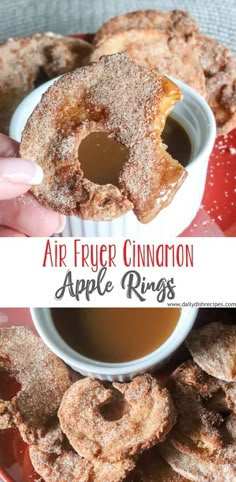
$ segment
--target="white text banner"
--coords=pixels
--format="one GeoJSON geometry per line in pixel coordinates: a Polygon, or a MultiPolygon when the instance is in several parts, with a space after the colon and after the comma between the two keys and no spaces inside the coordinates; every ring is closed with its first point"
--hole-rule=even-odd
{"type": "Polygon", "coordinates": [[[115,238],[2,238],[0,257],[0,307],[64,307],[84,306],[123,307],[188,306],[231,307],[236,306],[236,247],[234,238],[185,238],[165,239],[154,243],[149,240],[136,241],[131,239],[115,238]]]}

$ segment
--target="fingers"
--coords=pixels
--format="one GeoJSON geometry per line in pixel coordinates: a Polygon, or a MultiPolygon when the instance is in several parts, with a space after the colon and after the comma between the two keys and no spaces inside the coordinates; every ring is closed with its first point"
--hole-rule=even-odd
{"type": "Polygon", "coordinates": [[[65,217],[46,208],[40,205],[34,197],[30,194],[22,195],[29,190],[32,185],[40,184],[43,179],[43,172],[41,167],[37,164],[28,160],[17,157],[19,154],[19,143],[0,133],[0,237],[7,236],[50,236],[56,232],[61,232],[65,224],[65,217]]]}
{"type": "Polygon", "coordinates": [[[8,228],[4,226],[0,226],[0,237],[25,237],[25,235],[21,233],[10,228],[8,228]]]}
{"type": "Polygon", "coordinates": [[[32,185],[40,184],[43,179],[43,172],[41,167],[37,164],[27,160],[19,158],[0,158],[0,199],[10,199],[18,196],[29,190],[32,185]]]}
{"type": "Polygon", "coordinates": [[[28,160],[15,157],[19,155],[19,143],[0,133],[0,199],[10,199],[18,196],[28,191],[32,185],[40,184],[43,179],[43,172],[41,167],[37,164],[28,160]]]}
{"type": "Polygon", "coordinates": [[[65,217],[40,205],[30,192],[15,199],[0,201],[0,225],[10,228],[23,234],[29,236],[50,236],[56,232],[58,233],[62,231],[65,223],[65,217]]]}

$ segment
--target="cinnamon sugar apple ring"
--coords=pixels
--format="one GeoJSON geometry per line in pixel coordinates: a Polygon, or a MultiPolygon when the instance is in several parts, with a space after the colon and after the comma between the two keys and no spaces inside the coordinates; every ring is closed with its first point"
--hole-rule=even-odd
{"type": "Polygon", "coordinates": [[[64,393],[70,386],[71,382],[68,370],[64,363],[51,352],[44,344],[38,336],[34,335],[32,331],[26,327],[20,326],[7,328],[0,328],[0,369],[8,372],[10,376],[14,376],[21,386],[20,392],[9,401],[0,401],[0,429],[5,429],[11,427],[17,427],[19,430],[24,441],[33,444],[38,444],[42,449],[54,452],[60,451],[62,434],[56,422],[57,411],[64,393]]]}
{"type": "Polygon", "coordinates": [[[63,398],[58,412],[61,428],[68,438],[72,447],[82,456],[90,460],[94,459],[112,462],[116,462],[137,454],[163,440],[175,422],[175,411],[168,391],[160,386],[157,380],[148,374],[137,377],[129,383],[112,383],[113,389],[106,389],[100,381],[90,378],[86,378],[72,385],[63,398]],[[121,401],[117,405],[115,412],[111,411],[109,417],[105,418],[102,411],[107,404],[112,403],[114,394],[114,389],[120,392],[121,401]],[[118,411],[119,405],[123,410],[118,411]]]}
{"type": "Polygon", "coordinates": [[[186,341],[187,346],[194,360],[204,371],[210,375],[223,380],[231,382],[236,381],[236,325],[229,325],[218,322],[213,322],[197,330],[193,330],[186,341]]]}
{"type": "Polygon", "coordinates": [[[170,434],[169,439],[176,449],[184,453],[197,458],[218,464],[236,464],[236,439],[233,440],[230,431],[230,412],[234,414],[236,389],[235,384],[225,382],[212,377],[205,373],[192,360],[184,363],[172,374],[168,383],[168,387],[172,395],[173,399],[178,415],[177,423],[170,434]]]}
{"type": "Polygon", "coordinates": [[[29,37],[9,39],[0,45],[0,131],[7,134],[10,120],[13,113],[17,106],[23,99],[28,94],[37,86],[49,79],[70,71],[85,64],[92,50],[92,46],[89,43],[82,40],[68,37],[48,32],[50,33],[36,34],[29,37]]]}
{"type": "Polygon", "coordinates": [[[224,463],[216,464],[208,460],[200,460],[192,455],[188,455],[178,450],[170,442],[166,441],[164,443],[160,444],[159,449],[163,457],[173,469],[173,470],[189,480],[197,482],[233,482],[236,478],[236,465],[230,463],[226,464],[224,463]]]}
{"type": "Polygon", "coordinates": [[[120,216],[132,208],[140,221],[146,223],[153,219],[160,210],[171,202],[174,195],[186,177],[186,170],[167,153],[161,139],[166,117],[177,101],[181,99],[181,94],[177,86],[171,81],[155,72],[144,68],[131,61],[126,54],[122,53],[102,58],[97,62],[81,68],[60,78],[48,90],[30,117],[23,132],[20,152],[23,157],[38,162],[43,168],[45,176],[43,183],[32,190],[40,202],[64,214],[74,214],[84,219],[110,220],[120,216]],[[81,141],[92,132],[104,132],[124,146],[128,151],[128,158],[124,163],[118,178],[118,187],[111,184],[99,185],[86,178],[81,168],[78,152],[81,141]]]}
{"type": "Polygon", "coordinates": [[[213,39],[204,35],[199,35],[197,44],[195,49],[199,56],[199,60],[205,75],[206,89],[206,98],[215,116],[218,134],[226,134],[236,127],[236,58],[230,49],[213,39]]]}
{"type": "Polygon", "coordinates": [[[83,458],[72,450],[66,449],[62,450],[61,454],[50,454],[42,451],[36,446],[30,446],[30,456],[32,464],[37,473],[42,477],[45,482],[109,482],[121,482],[134,467],[134,462],[130,459],[125,459],[119,462],[113,464],[108,462],[104,463],[96,461],[92,463],[88,460],[83,458]]]}
{"type": "Polygon", "coordinates": [[[154,28],[161,32],[167,33],[169,37],[175,37],[179,36],[185,39],[186,41],[191,39],[199,30],[196,22],[187,12],[179,10],[173,10],[168,12],[164,12],[156,10],[138,10],[140,11],[131,12],[112,18],[102,25],[96,34],[94,40],[95,45],[98,46],[109,35],[126,30],[143,28],[144,29],[154,28]]]}
{"type": "Polygon", "coordinates": [[[91,61],[97,61],[102,55],[110,55],[119,52],[126,51],[130,58],[138,64],[147,68],[155,69],[163,75],[170,75],[181,80],[199,92],[202,96],[206,97],[205,78],[204,73],[199,61],[199,51],[192,48],[191,44],[187,43],[181,38],[176,38],[173,40],[164,32],[149,28],[145,29],[134,29],[124,30],[116,32],[106,37],[93,52],[91,56],[91,61]]]}

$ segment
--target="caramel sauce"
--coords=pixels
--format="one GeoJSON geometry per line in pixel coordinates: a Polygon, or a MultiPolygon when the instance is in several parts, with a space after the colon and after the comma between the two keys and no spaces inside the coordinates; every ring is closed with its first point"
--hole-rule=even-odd
{"type": "Polygon", "coordinates": [[[118,187],[118,176],[125,162],[128,158],[128,149],[118,142],[113,139],[109,138],[107,133],[99,132],[92,132],[82,140],[79,149],[79,159],[84,176],[91,181],[100,185],[111,184],[118,187]]]}
{"type": "Polygon", "coordinates": [[[55,328],[63,340],[72,348],[77,352],[85,356],[98,361],[112,363],[119,363],[131,361],[142,357],[150,353],[159,347],[170,337],[176,326],[180,316],[180,309],[174,308],[52,308],[51,313],[55,328]]]}
{"type": "MultiPolygon", "coordinates": [[[[118,178],[124,164],[128,158],[128,149],[120,143],[109,137],[107,133],[103,132],[92,132],[80,142],[78,155],[82,170],[86,178],[95,183],[100,185],[111,184],[118,187],[118,178]]],[[[162,136],[163,142],[168,146],[167,151],[184,166],[188,165],[191,155],[191,143],[187,133],[181,125],[171,117],[168,117],[162,136]]]]}
{"type": "Polygon", "coordinates": [[[162,138],[163,142],[167,145],[167,150],[171,156],[175,159],[179,161],[179,163],[185,166],[189,163],[191,156],[191,150],[192,152],[191,143],[189,137],[182,125],[172,118],[168,117],[162,134],[162,138]]]}

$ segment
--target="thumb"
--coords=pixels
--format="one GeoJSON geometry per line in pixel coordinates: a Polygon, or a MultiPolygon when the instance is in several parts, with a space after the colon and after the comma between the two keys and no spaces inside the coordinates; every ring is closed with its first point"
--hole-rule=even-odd
{"type": "Polygon", "coordinates": [[[20,158],[0,158],[0,200],[9,199],[16,197],[26,192],[30,189],[32,185],[36,185],[41,183],[43,179],[43,172],[41,167],[37,164],[31,161],[20,158]]]}

